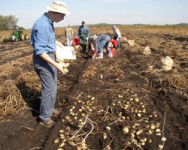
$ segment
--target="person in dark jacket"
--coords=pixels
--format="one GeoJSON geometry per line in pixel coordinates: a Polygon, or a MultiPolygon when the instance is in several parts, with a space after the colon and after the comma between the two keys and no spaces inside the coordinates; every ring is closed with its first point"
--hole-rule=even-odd
{"type": "Polygon", "coordinates": [[[78,34],[79,42],[82,48],[82,52],[85,53],[86,53],[87,41],[88,43],[89,35],[89,30],[87,26],[85,25],[85,21],[82,21],[82,25],[79,27],[78,34]]]}

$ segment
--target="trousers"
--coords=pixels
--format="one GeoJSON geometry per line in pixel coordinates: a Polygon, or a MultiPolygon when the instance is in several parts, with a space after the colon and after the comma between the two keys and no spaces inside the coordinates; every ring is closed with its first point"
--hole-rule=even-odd
{"type": "MultiPolygon", "coordinates": [[[[52,115],[53,111],[54,111],[56,99],[57,91],[57,69],[38,56],[36,56],[36,58],[34,60],[34,64],[35,70],[39,77],[41,82],[42,87],[41,96],[40,110],[39,119],[43,121],[45,121],[49,120],[52,115]]],[[[54,60],[55,60],[54,54],[47,54],[54,60]]]]}
{"type": "Polygon", "coordinates": [[[67,36],[66,38],[67,42],[67,46],[72,46],[72,37],[71,36],[67,36]]]}

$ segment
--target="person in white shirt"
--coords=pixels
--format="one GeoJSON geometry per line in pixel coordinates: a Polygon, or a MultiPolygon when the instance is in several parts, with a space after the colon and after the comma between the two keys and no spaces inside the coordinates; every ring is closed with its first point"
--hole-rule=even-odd
{"type": "Polygon", "coordinates": [[[72,46],[72,43],[73,33],[74,35],[73,30],[69,24],[68,26],[65,30],[65,35],[67,43],[67,46],[72,46]]]}
{"type": "Polygon", "coordinates": [[[112,29],[114,33],[114,39],[118,41],[118,49],[116,50],[119,50],[121,46],[120,47],[121,42],[120,44],[121,36],[121,34],[119,29],[114,25],[113,24],[112,29]]]}

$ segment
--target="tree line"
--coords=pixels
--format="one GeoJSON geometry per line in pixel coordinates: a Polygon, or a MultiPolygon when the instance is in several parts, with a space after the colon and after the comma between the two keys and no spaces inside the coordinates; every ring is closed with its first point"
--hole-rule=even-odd
{"type": "Polygon", "coordinates": [[[5,16],[0,15],[0,30],[6,30],[13,29],[17,24],[18,20],[19,19],[14,16],[13,15],[5,16]]]}

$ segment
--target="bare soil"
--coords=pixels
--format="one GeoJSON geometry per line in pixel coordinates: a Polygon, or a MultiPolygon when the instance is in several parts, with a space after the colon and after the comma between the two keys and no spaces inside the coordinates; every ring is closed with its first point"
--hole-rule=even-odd
{"type": "MultiPolygon", "coordinates": [[[[40,125],[37,120],[38,114],[40,90],[40,82],[34,71],[32,63],[32,49],[28,41],[23,41],[15,43],[1,43],[0,48],[0,67],[1,98],[0,105],[1,110],[0,135],[0,150],[35,150],[39,149],[48,150],[62,149],[69,150],[111,150],[135,150],[139,149],[144,150],[158,150],[163,148],[165,150],[184,150],[188,149],[188,50],[188,37],[184,35],[157,33],[147,31],[127,31],[122,30],[122,34],[129,39],[135,39],[135,45],[131,46],[123,41],[121,49],[116,53],[114,58],[108,58],[105,54],[105,58],[101,60],[93,60],[77,50],[77,60],[67,60],[70,64],[69,69],[69,73],[65,75],[58,74],[59,83],[58,88],[57,107],[62,113],[55,119],[56,123],[54,127],[48,128],[40,125]],[[167,72],[160,70],[157,66],[163,53],[173,58],[175,64],[172,70],[167,72]],[[151,47],[151,55],[146,55],[142,54],[142,50],[147,46],[151,47]],[[154,69],[149,69],[151,65],[157,67],[154,69]],[[11,109],[7,108],[12,105],[11,109]]],[[[63,36],[59,35],[57,39],[61,40],[63,36]]]]}

